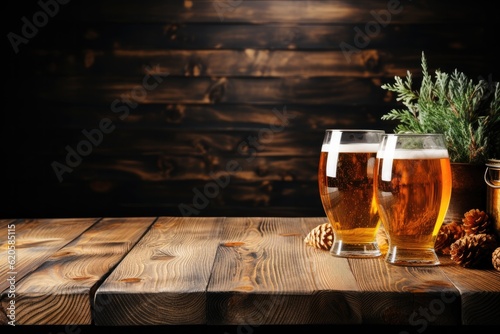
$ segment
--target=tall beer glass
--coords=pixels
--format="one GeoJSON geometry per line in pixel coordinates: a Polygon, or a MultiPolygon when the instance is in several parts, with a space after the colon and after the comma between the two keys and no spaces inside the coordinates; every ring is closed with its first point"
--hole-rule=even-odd
{"type": "Polygon", "coordinates": [[[377,155],[374,176],[374,189],[379,214],[388,237],[389,247],[385,260],[389,263],[397,265],[416,266],[434,266],[440,263],[434,248],[435,240],[443,222],[450,202],[452,183],[450,161],[443,134],[385,134],[383,138],[377,155]]]}
{"type": "Polygon", "coordinates": [[[332,227],[334,235],[334,241],[330,250],[331,255],[341,257],[376,257],[381,255],[377,242],[376,237],[380,222],[373,196],[373,171],[377,149],[384,131],[380,130],[332,129],[326,129],[321,151],[318,172],[319,191],[324,210],[332,227]]]}

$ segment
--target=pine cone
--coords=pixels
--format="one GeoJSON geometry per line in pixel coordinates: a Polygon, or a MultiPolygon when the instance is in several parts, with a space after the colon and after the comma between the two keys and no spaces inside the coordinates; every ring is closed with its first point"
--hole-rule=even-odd
{"type": "Polygon", "coordinates": [[[450,248],[451,244],[465,235],[465,232],[461,224],[455,221],[451,221],[453,222],[447,223],[442,225],[436,239],[435,245],[435,249],[438,253],[446,255],[450,255],[450,248]]]}
{"type": "Polygon", "coordinates": [[[494,268],[495,269],[499,271],[500,271],[500,247],[498,247],[493,251],[492,258],[492,264],[494,268]]]}
{"type": "Polygon", "coordinates": [[[488,215],[483,211],[476,209],[472,209],[464,214],[464,218],[462,219],[463,225],[466,235],[483,234],[491,234],[491,229],[490,231],[491,226],[488,215]]]}
{"type": "Polygon", "coordinates": [[[467,268],[483,268],[490,267],[492,263],[492,254],[497,246],[496,238],[490,234],[476,234],[472,235],[467,235],[452,243],[450,247],[450,258],[457,264],[467,268]]]}
{"type": "Polygon", "coordinates": [[[330,222],[324,223],[317,226],[311,230],[305,238],[304,241],[307,245],[312,246],[319,249],[326,250],[330,250],[333,244],[334,236],[332,228],[330,222]]]}

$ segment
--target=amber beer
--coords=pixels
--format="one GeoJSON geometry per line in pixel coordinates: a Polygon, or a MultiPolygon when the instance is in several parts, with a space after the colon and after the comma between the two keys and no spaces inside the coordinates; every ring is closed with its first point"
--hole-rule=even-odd
{"type": "Polygon", "coordinates": [[[339,144],[337,148],[332,150],[331,144],[324,144],[321,151],[318,174],[319,191],[324,210],[333,227],[334,235],[334,242],[330,251],[332,255],[344,257],[373,257],[381,254],[376,241],[376,235],[380,223],[374,198],[373,187],[373,170],[379,142],[376,143],[357,143],[339,144]],[[333,170],[328,172],[327,164],[329,154],[337,155],[329,161],[336,166],[329,166],[333,170]]]}
{"type": "Polygon", "coordinates": [[[388,235],[389,241],[389,248],[386,259],[389,263],[404,265],[436,265],[440,263],[434,252],[434,246],[437,235],[445,217],[451,196],[452,181],[450,163],[447,149],[433,148],[431,149],[395,149],[388,158],[387,151],[382,150],[378,152],[374,171],[376,200],[383,225],[388,235]]]}

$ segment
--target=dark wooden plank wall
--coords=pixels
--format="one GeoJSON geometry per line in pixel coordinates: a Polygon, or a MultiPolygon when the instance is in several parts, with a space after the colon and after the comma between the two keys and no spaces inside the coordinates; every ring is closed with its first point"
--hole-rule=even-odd
{"type": "Polygon", "coordinates": [[[421,52],[425,50],[431,69],[451,70],[458,68],[473,77],[498,78],[498,14],[491,1],[479,0],[472,4],[453,1],[367,0],[345,1],[285,1],[223,0],[65,1],[47,0],[45,8],[39,2],[9,3],[4,11],[5,84],[2,117],[2,191],[6,196],[0,212],[3,217],[118,216],[130,215],[313,216],[324,215],[317,192],[316,170],[323,133],[326,128],[379,128],[392,132],[393,125],[379,117],[398,103],[379,86],[410,69],[418,80],[421,52]],[[70,149],[80,150],[82,157],[66,160],[70,149]],[[13,34],[26,39],[12,45],[13,34]],[[54,172],[54,164],[67,171],[54,172]],[[34,22],[39,26],[31,30],[27,25],[34,22]]]}

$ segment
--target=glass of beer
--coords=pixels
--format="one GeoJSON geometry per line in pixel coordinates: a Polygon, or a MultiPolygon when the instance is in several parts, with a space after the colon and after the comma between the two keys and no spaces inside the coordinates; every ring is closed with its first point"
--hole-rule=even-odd
{"type": "Polygon", "coordinates": [[[389,263],[396,265],[411,266],[434,266],[440,264],[434,248],[436,239],[447,212],[451,196],[452,182],[451,170],[449,157],[443,134],[387,134],[383,136],[377,155],[374,173],[374,190],[378,210],[382,223],[387,234],[389,246],[385,259],[389,263]]]}
{"type": "Polygon", "coordinates": [[[332,227],[334,238],[330,253],[338,257],[354,257],[363,258],[376,257],[382,255],[376,239],[380,222],[374,198],[373,185],[373,172],[376,155],[382,136],[386,132],[379,130],[342,129],[326,129],[320,155],[318,174],[318,182],[321,201],[325,212],[332,227]]]}

